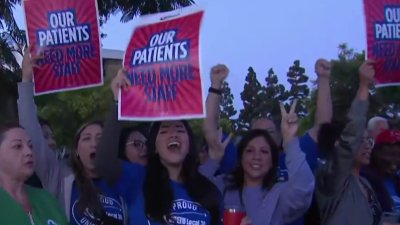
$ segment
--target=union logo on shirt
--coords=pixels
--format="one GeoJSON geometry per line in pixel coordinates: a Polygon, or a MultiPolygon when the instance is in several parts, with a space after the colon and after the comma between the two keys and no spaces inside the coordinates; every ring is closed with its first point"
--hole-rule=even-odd
{"type": "MultiPolygon", "coordinates": [[[[102,204],[105,211],[106,215],[120,221],[124,221],[123,207],[122,206],[120,202],[113,198],[102,195],[100,195],[100,201],[102,204]]],[[[72,217],[74,218],[74,222],[79,225],[96,225],[101,220],[95,216],[91,213],[89,209],[86,209],[84,213],[83,214],[79,212],[77,205],[78,205],[79,200],[75,201],[72,207],[72,217]]]]}
{"type": "Polygon", "coordinates": [[[50,219],[47,221],[47,225],[56,225],[58,224],[54,222],[54,221],[50,219]]]}
{"type": "Polygon", "coordinates": [[[173,202],[172,211],[169,219],[166,219],[166,223],[169,225],[204,225],[209,224],[210,218],[208,211],[199,204],[195,202],[190,201],[183,199],[178,199],[173,202]]]}

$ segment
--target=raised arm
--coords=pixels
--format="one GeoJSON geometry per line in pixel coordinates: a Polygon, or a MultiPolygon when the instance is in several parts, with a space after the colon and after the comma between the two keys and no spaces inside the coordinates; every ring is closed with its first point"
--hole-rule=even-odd
{"type": "Polygon", "coordinates": [[[219,105],[221,100],[221,87],[222,83],[227,77],[229,72],[228,68],[224,65],[215,65],[211,70],[211,87],[208,94],[206,101],[206,117],[203,124],[203,133],[207,143],[209,147],[214,144],[220,142],[220,140],[215,140],[218,138],[218,134],[220,107],[219,105]]]}
{"type": "Polygon", "coordinates": [[[31,57],[28,49],[24,55],[22,66],[22,82],[18,83],[18,91],[19,97],[17,102],[19,115],[19,121],[28,133],[32,139],[33,150],[34,154],[33,154],[35,162],[35,170],[39,177],[45,189],[46,189],[53,194],[57,194],[59,188],[54,186],[57,182],[54,182],[54,179],[61,179],[71,171],[67,165],[65,165],[63,161],[58,160],[54,151],[49,146],[43,134],[40,124],[38,120],[37,111],[33,96],[32,70],[33,66],[36,66],[36,61],[39,57],[31,57]]]}
{"type": "Polygon", "coordinates": [[[104,125],[102,137],[99,143],[98,149],[96,155],[96,169],[100,176],[107,181],[111,183],[114,183],[120,179],[123,171],[123,165],[122,161],[118,158],[119,144],[119,140],[121,129],[121,125],[118,121],[118,108],[117,104],[119,91],[121,87],[124,87],[130,84],[129,80],[126,77],[126,70],[120,69],[111,84],[111,87],[113,94],[115,104],[113,104],[104,125]]]}
{"type": "Polygon", "coordinates": [[[331,122],[332,116],[332,104],[330,86],[329,79],[331,71],[331,63],[324,59],[318,59],[315,66],[315,70],[318,77],[317,82],[318,87],[317,96],[317,109],[316,109],[314,125],[309,131],[309,133],[314,142],[317,142],[318,133],[320,125],[324,123],[328,123],[331,122]]]}
{"type": "Polygon", "coordinates": [[[305,213],[310,206],[313,194],[315,182],[314,176],[306,160],[305,155],[301,150],[297,136],[298,126],[298,118],[295,112],[296,104],[296,99],[290,109],[288,114],[281,103],[281,111],[282,117],[281,128],[283,140],[283,145],[286,156],[286,166],[287,164],[289,178],[287,182],[282,183],[278,183],[283,189],[280,196],[278,206],[281,210],[285,219],[285,223],[290,223],[305,213]]]}
{"type": "Polygon", "coordinates": [[[218,128],[219,121],[221,94],[221,90],[220,90],[222,83],[227,77],[229,72],[228,68],[224,65],[216,65],[211,70],[211,86],[206,102],[206,112],[207,114],[203,124],[203,133],[205,138],[207,142],[210,159],[203,164],[199,168],[199,172],[206,177],[218,187],[221,192],[224,188],[224,184],[222,176],[214,176],[219,167],[222,159],[225,153],[225,149],[231,138],[231,135],[222,142],[222,129],[218,128]]]}
{"type": "Polygon", "coordinates": [[[343,130],[339,139],[339,143],[335,150],[334,156],[328,160],[327,165],[322,168],[318,173],[318,188],[320,192],[326,195],[332,195],[338,193],[343,188],[345,181],[351,172],[354,160],[354,155],[361,145],[363,140],[363,134],[366,127],[369,93],[369,88],[373,83],[373,79],[375,72],[372,65],[372,61],[367,61],[359,68],[359,75],[360,79],[359,86],[356,97],[353,102],[347,116],[348,122],[343,130]]]}

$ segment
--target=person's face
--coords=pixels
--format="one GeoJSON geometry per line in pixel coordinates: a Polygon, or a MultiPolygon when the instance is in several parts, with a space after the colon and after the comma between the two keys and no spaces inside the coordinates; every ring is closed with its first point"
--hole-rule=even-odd
{"type": "Polygon", "coordinates": [[[379,169],[384,173],[388,175],[392,175],[396,174],[399,169],[400,163],[400,144],[397,144],[393,145],[385,145],[378,149],[376,149],[375,155],[378,165],[379,169]]]}
{"type": "Polygon", "coordinates": [[[374,146],[374,139],[368,135],[368,131],[364,132],[363,141],[361,145],[356,154],[356,163],[361,166],[369,165],[370,163],[371,156],[372,150],[374,146]]]}
{"type": "Polygon", "coordinates": [[[164,166],[181,166],[185,158],[189,152],[189,139],[188,132],[184,125],[181,121],[166,121],[161,123],[159,131],[156,138],[156,151],[159,155],[160,159],[164,166]]]}
{"type": "Polygon", "coordinates": [[[20,128],[14,128],[4,133],[4,138],[0,145],[0,172],[3,178],[5,176],[12,179],[16,179],[21,181],[25,181],[27,179],[33,174],[34,170],[34,162],[32,152],[32,145],[31,140],[29,136],[24,129],[20,128]]]}
{"type": "Polygon", "coordinates": [[[95,169],[95,161],[97,146],[101,137],[102,133],[102,129],[101,125],[94,124],[87,126],[81,133],[78,141],[77,152],[79,158],[83,165],[86,170],[90,171],[94,171],[95,169]]]}
{"type": "Polygon", "coordinates": [[[45,125],[41,126],[44,137],[45,138],[47,142],[49,147],[53,150],[57,149],[56,148],[56,141],[55,141],[53,132],[49,126],[48,125],[45,125]]]}
{"type": "Polygon", "coordinates": [[[370,134],[374,139],[382,132],[388,129],[389,129],[389,125],[387,121],[380,121],[376,123],[372,130],[370,130],[370,134]]]}
{"type": "Polygon", "coordinates": [[[147,153],[146,138],[141,133],[137,131],[133,131],[129,136],[126,143],[125,152],[126,156],[129,161],[133,163],[137,163],[142,165],[146,165],[147,163],[147,153]]]}
{"type": "Polygon", "coordinates": [[[273,166],[272,159],[272,154],[270,145],[267,142],[264,137],[259,136],[250,141],[244,150],[241,162],[241,165],[244,171],[245,180],[245,184],[250,185],[258,184],[262,184],[263,179],[268,173],[273,166]]]}
{"type": "Polygon", "coordinates": [[[266,130],[273,139],[274,139],[275,143],[275,144],[279,145],[281,140],[280,134],[279,133],[273,121],[269,119],[261,118],[262,119],[257,119],[253,121],[251,128],[252,130],[257,129],[266,130]]]}

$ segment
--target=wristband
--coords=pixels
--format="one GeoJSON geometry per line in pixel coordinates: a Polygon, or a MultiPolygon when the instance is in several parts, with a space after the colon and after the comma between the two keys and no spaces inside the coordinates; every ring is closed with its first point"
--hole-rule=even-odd
{"type": "Polygon", "coordinates": [[[213,93],[221,96],[222,95],[222,91],[219,89],[215,89],[217,88],[210,87],[208,91],[209,93],[213,93]]]}

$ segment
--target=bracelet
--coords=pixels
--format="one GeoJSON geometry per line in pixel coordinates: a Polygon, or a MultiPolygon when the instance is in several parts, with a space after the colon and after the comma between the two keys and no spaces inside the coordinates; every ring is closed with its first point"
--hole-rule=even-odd
{"type": "Polygon", "coordinates": [[[221,96],[222,95],[222,91],[219,89],[215,89],[217,88],[210,87],[208,91],[209,93],[213,93],[221,96]]]}

